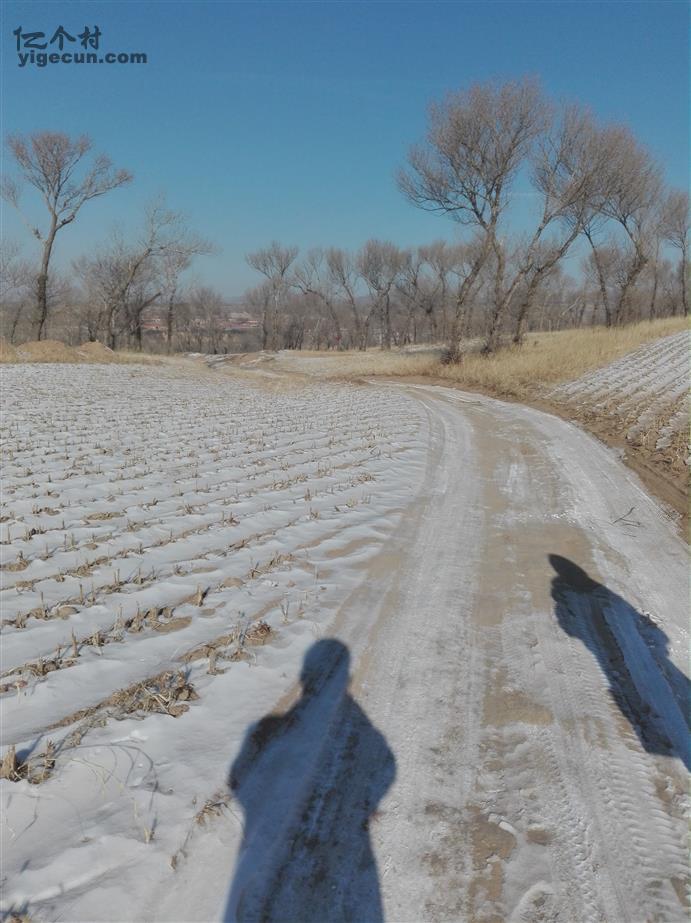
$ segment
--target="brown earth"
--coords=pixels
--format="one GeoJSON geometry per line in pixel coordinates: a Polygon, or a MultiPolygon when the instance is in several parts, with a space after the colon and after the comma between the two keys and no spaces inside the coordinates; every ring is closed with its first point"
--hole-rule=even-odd
{"type": "Polygon", "coordinates": [[[85,356],[87,361],[101,363],[111,363],[119,361],[117,355],[114,351],[97,341],[83,343],[76,351],[81,356],[85,356]]]}

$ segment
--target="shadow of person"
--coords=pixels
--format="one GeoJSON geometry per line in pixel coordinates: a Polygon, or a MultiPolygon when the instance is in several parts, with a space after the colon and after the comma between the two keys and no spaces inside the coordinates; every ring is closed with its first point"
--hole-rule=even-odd
{"type": "Polygon", "coordinates": [[[691,768],[691,748],[687,719],[690,701],[690,686],[688,678],[673,664],[668,655],[669,638],[647,615],[638,611],[625,600],[603,585],[595,581],[577,565],[568,559],[551,553],[548,558],[556,573],[551,583],[557,621],[565,632],[583,642],[597,660],[608,682],[612,698],[630,723],[646,751],[656,754],[680,757],[687,769],[691,768]]]}
{"type": "Polygon", "coordinates": [[[395,759],[385,740],[348,692],[350,658],[346,645],[331,638],[317,642],[307,651],[300,678],[303,696],[284,714],[267,716],[250,728],[230,772],[229,786],[244,810],[244,836],[224,917],[225,921],[280,921],[284,923],[334,923],[338,921],[377,923],[383,919],[377,868],[370,841],[369,825],[378,805],[395,778],[395,759]]]}

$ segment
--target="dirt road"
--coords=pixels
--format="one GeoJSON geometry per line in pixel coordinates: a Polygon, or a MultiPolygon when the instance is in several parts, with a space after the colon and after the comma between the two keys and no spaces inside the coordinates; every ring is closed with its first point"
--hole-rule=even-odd
{"type": "Polygon", "coordinates": [[[202,843],[167,899],[157,894],[157,918],[392,921],[679,921],[687,919],[683,898],[686,863],[684,799],[689,753],[685,715],[689,686],[681,665],[687,648],[686,617],[688,554],[673,525],[611,452],[570,424],[536,411],[430,386],[402,386],[424,407],[429,453],[422,487],[394,537],[368,566],[360,585],[342,604],[328,632],[333,640],[319,642],[294,691],[248,737],[229,780],[244,814],[244,841],[230,834],[202,843]],[[229,864],[234,868],[232,888],[219,898],[229,864]]]}

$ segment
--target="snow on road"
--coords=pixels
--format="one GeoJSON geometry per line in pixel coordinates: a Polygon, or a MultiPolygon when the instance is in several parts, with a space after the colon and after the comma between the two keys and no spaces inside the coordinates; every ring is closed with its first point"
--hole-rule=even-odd
{"type": "Polygon", "coordinates": [[[533,410],[430,385],[351,386],[264,379],[261,387],[229,376],[167,369],[15,366],[3,375],[9,390],[2,524],[3,748],[17,746],[19,781],[2,780],[4,909],[26,909],[35,920],[526,921],[684,921],[688,680],[685,676],[688,553],[673,525],[611,452],[573,425],[533,410]]]}

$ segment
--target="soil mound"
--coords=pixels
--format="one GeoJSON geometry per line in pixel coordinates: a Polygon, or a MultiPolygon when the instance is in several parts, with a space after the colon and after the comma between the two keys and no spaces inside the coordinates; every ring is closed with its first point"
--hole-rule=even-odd
{"type": "Polygon", "coordinates": [[[76,351],[86,362],[109,363],[118,362],[115,352],[98,341],[91,341],[83,344],[76,351]]]}
{"type": "Polygon", "coordinates": [[[112,350],[97,341],[85,343],[78,347],[71,347],[60,341],[54,340],[47,340],[27,342],[16,347],[0,337],[0,362],[23,363],[114,363],[122,361],[112,350]]]}

